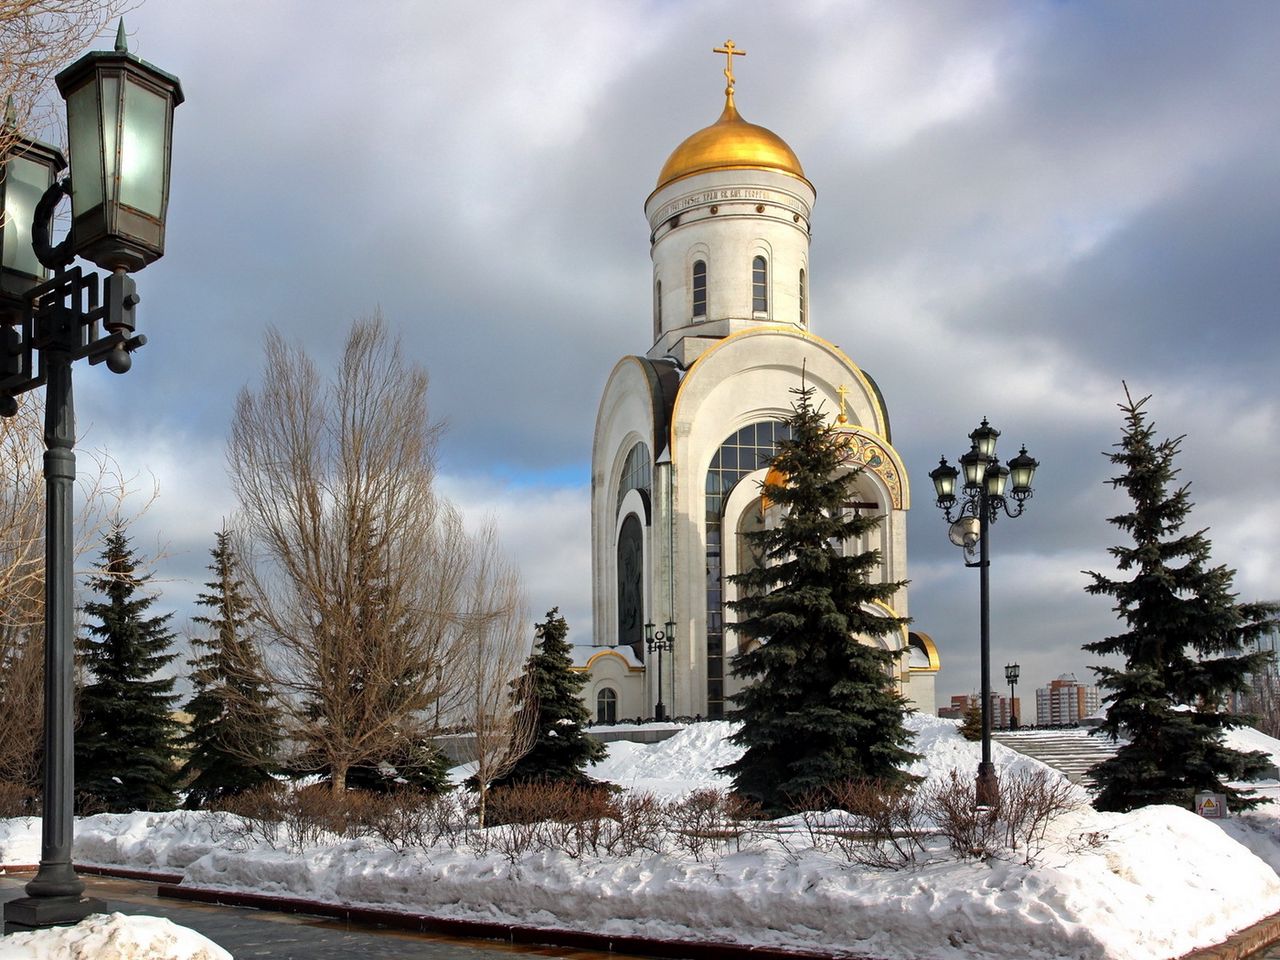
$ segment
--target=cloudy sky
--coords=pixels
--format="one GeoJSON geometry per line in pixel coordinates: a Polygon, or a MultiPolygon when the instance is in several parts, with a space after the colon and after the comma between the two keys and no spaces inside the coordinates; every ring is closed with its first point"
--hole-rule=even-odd
{"type": "Polygon", "coordinates": [[[723,61],[710,50],[730,36],[749,55],[736,63],[740,111],[788,140],[817,189],[811,260],[811,325],[874,375],[884,391],[915,495],[909,522],[911,613],[943,648],[939,698],[977,688],[978,580],[949,542],[926,475],[944,452],[953,461],[984,414],[1002,431],[1005,456],[1023,442],[1043,465],[1026,515],[993,527],[993,663],[1021,662],[1024,694],[1061,672],[1088,675],[1080,645],[1113,630],[1108,601],[1084,595],[1082,569],[1106,569],[1115,534],[1104,518],[1124,508],[1103,453],[1119,437],[1122,379],[1144,396],[1162,432],[1187,435],[1180,463],[1221,562],[1236,568],[1241,598],[1279,597],[1280,508],[1265,487],[1280,471],[1277,390],[1280,224],[1280,6],[1273,3],[803,2],[389,2],[150,0],[126,18],[134,51],[181,77],[188,101],[177,111],[167,257],[138,276],[145,347],[124,379],[97,367],[76,373],[84,447],[108,448],[126,469],[156,477],[161,497],[135,532],[142,545],[164,541],[163,602],[187,617],[220,519],[236,508],[225,477],[224,445],[236,391],[258,383],[263,329],[270,323],[331,365],[352,319],[380,309],[431,376],[434,413],[449,424],[441,449],[445,487],[475,520],[492,512],[522,567],[534,612],[559,604],[580,643],[590,635],[588,489],[595,404],[615,360],[651,345],[650,269],[643,204],[669,151],[720,113],[723,61]]]}

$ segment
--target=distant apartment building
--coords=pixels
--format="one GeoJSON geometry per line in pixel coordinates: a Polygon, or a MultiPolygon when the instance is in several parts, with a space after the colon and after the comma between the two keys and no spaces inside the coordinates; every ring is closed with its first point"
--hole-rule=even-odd
{"type": "MultiPolygon", "coordinates": [[[[1016,717],[1020,726],[1025,722],[1021,713],[1020,698],[1009,698],[998,694],[993,691],[990,696],[992,729],[1008,729],[1011,725],[1012,719],[1016,717]]],[[[975,693],[966,695],[955,695],[950,698],[950,705],[938,708],[938,717],[962,720],[966,711],[973,705],[980,705],[980,696],[975,693]]]]}
{"type": "Polygon", "coordinates": [[[1036,689],[1036,723],[1041,726],[1075,724],[1097,712],[1100,704],[1098,687],[1079,683],[1073,674],[1063,674],[1046,686],[1036,689]]]}

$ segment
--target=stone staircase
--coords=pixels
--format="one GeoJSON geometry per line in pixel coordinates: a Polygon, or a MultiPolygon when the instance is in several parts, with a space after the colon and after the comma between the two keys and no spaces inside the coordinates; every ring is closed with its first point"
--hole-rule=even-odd
{"type": "Polygon", "coordinates": [[[1095,764],[1114,755],[1116,751],[1115,746],[1107,738],[1090,736],[1087,728],[1070,728],[1054,730],[993,731],[993,739],[1011,749],[1036,759],[1061,772],[1073,783],[1084,784],[1087,771],[1095,764]]]}

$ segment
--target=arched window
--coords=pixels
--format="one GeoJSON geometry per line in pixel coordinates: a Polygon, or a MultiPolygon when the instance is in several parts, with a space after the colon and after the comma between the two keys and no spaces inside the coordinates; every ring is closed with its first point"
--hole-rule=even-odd
{"type": "Polygon", "coordinates": [[[694,262],[692,270],[692,318],[705,318],[707,313],[707,270],[705,261],[699,260],[694,262]]]}
{"type": "MultiPolygon", "coordinates": [[[[713,457],[707,472],[705,489],[706,583],[706,672],[708,717],[718,719],[724,717],[724,641],[722,569],[723,505],[735,485],[749,474],[770,462],[777,453],[777,440],[790,437],[790,425],[781,419],[755,422],[742,428],[723,442],[713,457]]],[[[728,535],[733,538],[735,530],[731,525],[728,535]]]]}
{"type": "Polygon", "coordinates": [[[643,612],[643,540],[641,523],[633,512],[624,519],[618,536],[617,551],[617,582],[618,626],[617,644],[631,646],[639,659],[643,659],[644,649],[643,612]]]}
{"type": "Polygon", "coordinates": [[[804,269],[799,270],[799,314],[800,324],[803,326],[807,325],[807,307],[806,274],[804,269]]]}
{"type": "Polygon", "coordinates": [[[644,492],[646,499],[650,495],[652,472],[649,449],[645,443],[641,441],[635,443],[630,449],[624,462],[616,493],[616,501],[615,516],[621,513],[624,497],[631,489],[638,489],[644,492]]]}
{"type": "Polygon", "coordinates": [[[617,722],[617,694],[612,688],[604,687],[598,691],[596,703],[596,723],[612,724],[617,722]]]}
{"type": "Polygon", "coordinates": [[[767,262],[764,256],[757,256],[753,259],[752,270],[752,307],[753,313],[759,314],[768,312],[767,275],[767,262]]]}

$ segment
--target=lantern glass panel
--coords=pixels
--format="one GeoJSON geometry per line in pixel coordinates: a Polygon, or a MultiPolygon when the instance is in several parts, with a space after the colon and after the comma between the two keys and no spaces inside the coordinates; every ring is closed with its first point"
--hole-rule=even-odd
{"type": "Polygon", "coordinates": [[[1009,476],[1009,469],[995,462],[986,471],[986,484],[988,497],[1003,497],[1009,476]]]}
{"type": "Polygon", "coordinates": [[[124,96],[124,119],[120,149],[120,202],[158,220],[163,213],[166,122],[168,105],[166,98],[134,82],[126,81],[124,96]]]}
{"type": "Polygon", "coordinates": [[[71,93],[67,100],[71,173],[73,183],[72,206],[73,218],[78,218],[102,203],[102,161],[97,88],[94,83],[86,83],[71,93]]]}
{"type": "Polygon", "coordinates": [[[959,458],[965,477],[965,484],[967,488],[976,488],[981,484],[986,466],[986,462],[980,455],[975,447],[959,458]]]}
{"type": "Polygon", "coordinates": [[[101,75],[102,140],[101,148],[106,196],[109,202],[118,199],[120,108],[120,77],[112,75],[101,75]]]}
{"type": "Polygon", "coordinates": [[[35,208],[50,182],[50,172],[48,166],[23,157],[10,157],[5,166],[3,195],[4,199],[3,266],[39,281],[45,279],[46,271],[37,259],[32,244],[31,232],[35,208]]]}

